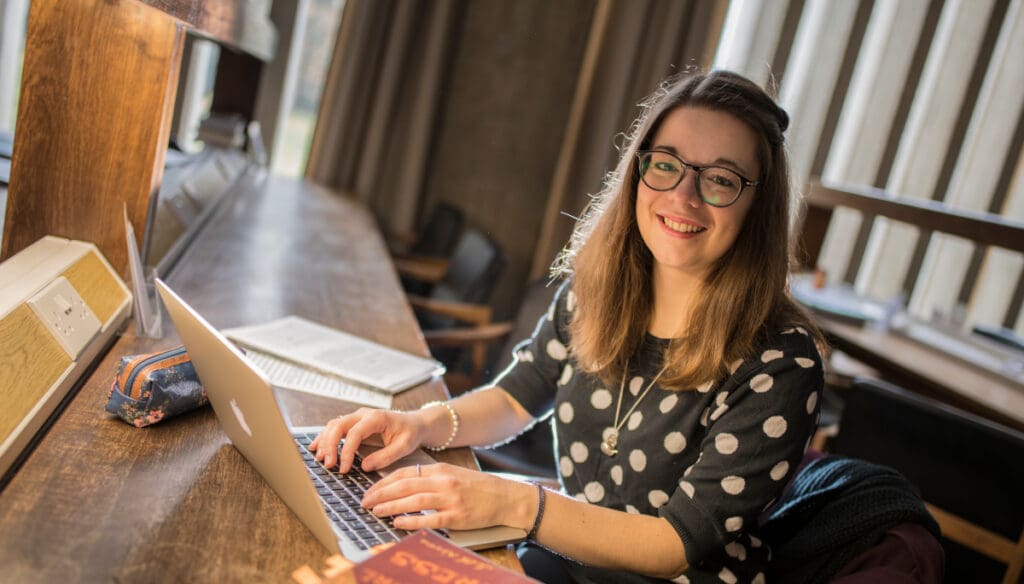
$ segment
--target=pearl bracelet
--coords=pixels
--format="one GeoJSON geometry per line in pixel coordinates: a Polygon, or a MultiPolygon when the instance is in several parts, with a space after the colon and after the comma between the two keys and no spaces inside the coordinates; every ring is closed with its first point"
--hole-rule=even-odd
{"type": "Polygon", "coordinates": [[[446,441],[441,445],[436,447],[423,445],[424,449],[434,452],[444,451],[449,448],[458,434],[459,426],[459,417],[454,408],[449,403],[440,401],[433,401],[425,404],[420,408],[421,410],[436,406],[441,406],[447,409],[451,419],[451,432],[446,441]]]}

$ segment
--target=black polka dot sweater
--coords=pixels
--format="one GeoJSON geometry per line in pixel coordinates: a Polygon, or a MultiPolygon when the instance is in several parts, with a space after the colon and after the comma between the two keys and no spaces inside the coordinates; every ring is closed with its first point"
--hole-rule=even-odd
{"type": "Polygon", "coordinates": [[[605,384],[592,375],[577,371],[569,348],[568,323],[575,303],[570,283],[564,284],[530,338],[517,346],[515,362],[495,381],[537,418],[554,413],[555,446],[563,491],[577,499],[610,508],[663,517],[674,527],[682,541],[691,567],[679,582],[761,582],[770,552],[756,535],[758,515],[773,502],[799,462],[816,425],[823,378],[821,360],[811,337],[800,328],[779,331],[755,354],[731,364],[728,379],[712,381],[688,391],[666,391],[656,383],[667,341],[648,335],[633,361],[622,387],[605,384]],[[600,446],[613,430],[617,408],[620,422],[614,448],[600,446]]]}

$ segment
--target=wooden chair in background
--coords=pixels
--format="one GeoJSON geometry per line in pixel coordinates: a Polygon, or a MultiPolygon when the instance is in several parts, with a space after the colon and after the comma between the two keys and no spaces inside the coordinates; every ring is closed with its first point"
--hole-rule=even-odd
{"type": "Polygon", "coordinates": [[[482,377],[486,356],[486,341],[476,342],[482,339],[499,338],[511,329],[510,324],[492,323],[493,314],[488,302],[496,284],[507,262],[505,255],[498,243],[476,228],[470,227],[464,231],[449,260],[442,264],[434,260],[420,261],[416,259],[396,260],[395,264],[402,278],[424,284],[424,294],[406,294],[416,313],[421,327],[435,357],[445,363],[449,370],[446,380],[452,393],[458,393],[478,383],[482,377]]]}

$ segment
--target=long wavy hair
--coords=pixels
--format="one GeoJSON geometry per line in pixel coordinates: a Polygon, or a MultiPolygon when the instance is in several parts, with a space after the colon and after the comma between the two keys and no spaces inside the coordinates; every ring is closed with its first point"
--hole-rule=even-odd
{"type": "Polygon", "coordinates": [[[660,382],[663,387],[684,390],[727,376],[729,364],[752,355],[766,336],[787,327],[802,327],[823,347],[822,337],[805,312],[790,297],[787,278],[793,255],[789,235],[791,185],[784,136],[790,118],[761,87],[740,75],[722,70],[671,77],[641,104],[641,113],[626,136],[617,168],[607,175],[601,192],[594,196],[574,230],[571,240],[552,268],[555,276],[572,278],[576,305],[570,326],[571,348],[579,367],[611,383],[617,383],[644,339],[653,310],[653,256],[642,240],[636,220],[636,201],[639,176],[635,153],[646,148],[667,114],[680,107],[702,107],[727,113],[749,125],[758,137],[757,151],[761,170],[758,187],[741,195],[755,197],[734,244],[713,266],[693,307],[679,307],[689,312],[687,334],[671,341],[665,353],[665,369],[660,382]]]}

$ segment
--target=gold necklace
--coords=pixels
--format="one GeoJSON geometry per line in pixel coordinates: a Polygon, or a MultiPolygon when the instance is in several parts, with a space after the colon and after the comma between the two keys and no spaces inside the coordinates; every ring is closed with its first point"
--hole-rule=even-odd
{"type": "Polygon", "coordinates": [[[600,450],[606,455],[610,457],[614,456],[618,453],[617,444],[620,430],[626,421],[639,404],[646,396],[663,373],[667,369],[667,365],[663,366],[656,376],[654,377],[620,421],[619,417],[624,395],[624,387],[629,368],[627,363],[626,369],[623,373],[619,393],[614,422],[611,430],[603,440],[600,445],[600,450]]]}

